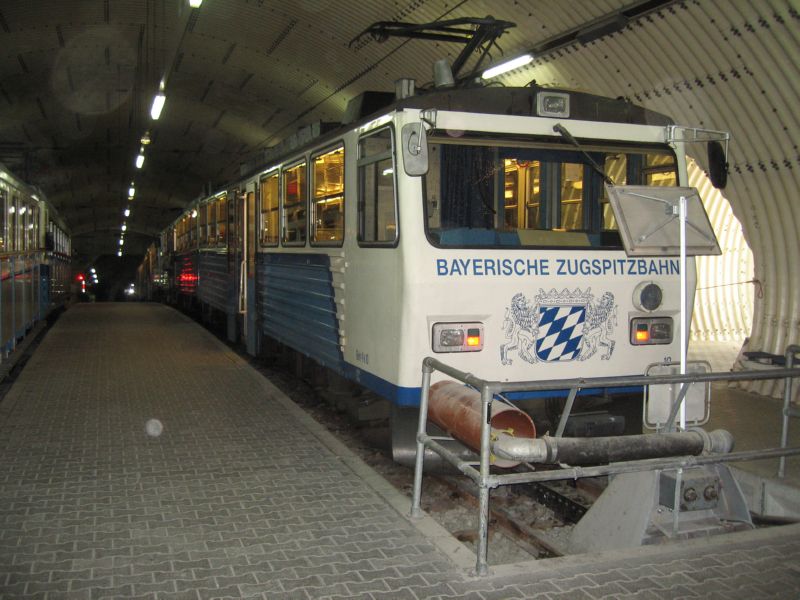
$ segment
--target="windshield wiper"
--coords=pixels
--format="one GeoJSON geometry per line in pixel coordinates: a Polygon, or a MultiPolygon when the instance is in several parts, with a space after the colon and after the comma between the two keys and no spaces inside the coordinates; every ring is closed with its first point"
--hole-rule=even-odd
{"type": "Polygon", "coordinates": [[[566,128],[558,122],[552,129],[560,135],[582,153],[589,163],[608,185],[614,185],[613,182],[603,169],[596,162],[582,147],[566,128]]]}

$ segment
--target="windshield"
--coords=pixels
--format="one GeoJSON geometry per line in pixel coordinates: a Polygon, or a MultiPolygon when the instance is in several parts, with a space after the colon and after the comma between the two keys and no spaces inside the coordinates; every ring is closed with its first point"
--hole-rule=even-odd
{"type": "MultiPolygon", "coordinates": [[[[455,140],[431,137],[430,142],[430,167],[425,179],[425,189],[428,238],[436,245],[450,247],[539,246],[622,247],[613,213],[606,196],[602,177],[577,150],[531,145],[516,147],[481,140],[463,139],[455,140]]],[[[594,145],[585,148],[590,156],[601,166],[616,185],[642,185],[677,186],[677,174],[674,154],[667,148],[601,147],[594,145]]]]}

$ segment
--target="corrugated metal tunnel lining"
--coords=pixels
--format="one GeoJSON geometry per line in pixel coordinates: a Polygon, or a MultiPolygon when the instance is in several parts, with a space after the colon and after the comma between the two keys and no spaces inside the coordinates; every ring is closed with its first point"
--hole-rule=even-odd
{"type": "MultiPolygon", "coordinates": [[[[800,89],[797,66],[800,55],[800,16],[794,2],[679,2],[626,26],[623,30],[585,45],[576,44],[546,56],[537,57],[530,66],[514,72],[503,80],[510,85],[521,85],[535,78],[538,83],[580,88],[607,95],[623,95],[647,107],[671,115],[679,123],[732,131],[729,160],[731,171],[725,195],[741,225],[746,244],[736,243],[732,221],[719,221],[728,252],[724,269],[728,278],[749,280],[743,248],[750,245],[754,259],[753,323],[748,348],[782,355],[786,345],[800,341],[800,272],[795,261],[800,252],[800,203],[794,201],[798,190],[800,161],[797,142],[798,117],[795,105],[800,89]]],[[[747,329],[747,286],[715,287],[715,294],[703,295],[719,283],[706,262],[700,281],[702,305],[695,314],[696,335],[712,337],[747,329]]],[[[747,389],[773,395],[779,394],[778,383],[752,383],[747,389]]],[[[710,186],[699,186],[707,205],[717,202],[709,199],[710,186]]],[[[700,168],[705,168],[704,157],[698,157],[700,168]]]]}

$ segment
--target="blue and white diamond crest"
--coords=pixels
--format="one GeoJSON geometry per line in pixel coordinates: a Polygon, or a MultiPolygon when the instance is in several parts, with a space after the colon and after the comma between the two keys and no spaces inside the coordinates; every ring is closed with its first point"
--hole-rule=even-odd
{"type": "Polygon", "coordinates": [[[597,301],[589,288],[584,292],[579,289],[558,291],[554,289],[546,293],[542,288],[532,301],[521,292],[514,295],[506,311],[503,326],[506,342],[500,346],[501,361],[503,365],[512,365],[510,353],[515,350],[520,358],[529,363],[582,361],[590,359],[601,349],[600,359],[608,360],[614,352],[615,342],[612,336],[617,325],[617,306],[612,293],[606,291],[597,301]]]}

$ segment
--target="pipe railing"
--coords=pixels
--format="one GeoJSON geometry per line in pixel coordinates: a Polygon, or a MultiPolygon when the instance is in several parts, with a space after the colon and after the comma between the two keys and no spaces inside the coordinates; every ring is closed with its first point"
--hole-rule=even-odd
{"type": "MultiPolygon", "coordinates": [[[[780,445],[781,448],[787,448],[788,444],[788,430],[790,417],[800,417],[800,409],[791,406],[792,390],[792,379],[787,377],[785,382],[784,391],[784,401],[782,411],[782,427],[780,445]]],[[[793,368],[796,355],[800,354],[800,345],[791,345],[787,347],[785,355],[785,364],[787,369],[793,368]]],[[[779,461],[778,478],[785,478],[786,456],[781,456],[779,461]]]]}
{"type": "MultiPolygon", "coordinates": [[[[767,370],[753,370],[719,373],[693,373],[671,375],[602,377],[520,382],[489,381],[459,370],[431,357],[423,359],[416,456],[411,512],[411,518],[421,517],[421,492],[425,449],[429,448],[477,484],[479,492],[479,524],[475,574],[482,576],[488,574],[488,545],[489,493],[491,489],[503,485],[581,478],[651,470],[675,470],[696,466],[726,462],[757,460],[780,457],[779,477],[784,477],[786,456],[800,455],[800,447],[788,448],[788,418],[800,416],[800,410],[790,407],[792,383],[793,378],[800,378],[800,368],[794,367],[794,355],[800,353],[800,346],[792,345],[786,349],[786,367],[767,370]],[[686,396],[687,383],[775,379],[785,379],[783,419],[780,447],[760,450],[705,456],[685,456],[626,461],[588,467],[567,467],[562,469],[525,473],[491,474],[491,428],[489,423],[492,403],[496,396],[507,392],[569,390],[569,398],[573,399],[579,390],[588,388],[627,387],[669,384],[683,384],[670,413],[676,413],[686,396]],[[481,440],[478,462],[465,460],[438,442],[443,438],[427,435],[429,397],[432,374],[437,371],[477,389],[481,396],[481,440]]],[[[562,435],[572,403],[568,402],[559,424],[556,436],[562,435]]]]}

